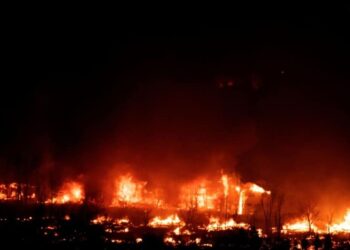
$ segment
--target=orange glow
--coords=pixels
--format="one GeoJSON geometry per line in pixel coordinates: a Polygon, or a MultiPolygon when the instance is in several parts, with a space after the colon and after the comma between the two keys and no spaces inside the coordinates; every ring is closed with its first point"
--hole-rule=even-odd
{"type": "Polygon", "coordinates": [[[230,229],[237,228],[241,228],[248,229],[249,227],[249,225],[245,223],[237,223],[232,219],[222,222],[220,222],[220,219],[216,217],[210,217],[209,224],[208,224],[206,229],[209,231],[217,231],[230,229]]]}
{"type": "Polygon", "coordinates": [[[112,203],[112,206],[123,205],[137,203],[142,202],[143,196],[143,191],[144,187],[146,184],[146,182],[139,182],[135,181],[131,175],[127,174],[120,177],[116,182],[116,193],[112,203]]]}
{"type": "Polygon", "coordinates": [[[215,207],[215,201],[217,197],[217,195],[214,191],[210,192],[209,192],[206,181],[204,180],[200,180],[202,181],[196,181],[190,184],[184,185],[181,190],[181,202],[180,207],[186,209],[195,207],[203,210],[206,209],[214,209],[215,207]]]}
{"type": "Polygon", "coordinates": [[[0,184],[0,200],[6,200],[7,196],[7,188],[5,184],[0,184]]]}
{"type": "MultiPolygon", "coordinates": [[[[294,232],[309,232],[309,224],[307,220],[305,219],[300,219],[302,220],[298,220],[292,223],[288,223],[284,225],[282,231],[283,233],[294,232]]],[[[317,227],[317,226],[312,223],[311,224],[311,230],[314,232],[320,232],[320,231],[317,227]]]]}
{"type": "Polygon", "coordinates": [[[173,231],[174,234],[176,235],[180,235],[180,227],[176,227],[173,231]]]}
{"type": "Polygon", "coordinates": [[[149,226],[154,227],[161,227],[175,225],[180,225],[182,226],[186,224],[182,221],[180,219],[177,214],[172,214],[174,215],[169,215],[168,217],[164,218],[159,217],[155,217],[150,221],[149,226]]]}
{"type": "Polygon", "coordinates": [[[170,245],[176,245],[176,240],[172,237],[169,236],[164,238],[164,243],[170,245]]]}
{"type": "Polygon", "coordinates": [[[123,224],[129,224],[130,222],[130,220],[126,217],[119,219],[116,220],[116,224],[120,224],[118,225],[123,224]]]}
{"type": "Polygon", "coordinates": [[[21,184],[14,182],[13,183],[7,184],[0,184],[0,200],[20,200],[25,199],[30,200],[34,200],[36,199],[36,195],[34,191],[36,187],[29,185],[25,184],[21,184]],[[25,197],[25,193],[27,193],[27,197],[25,197]]]}
{"type": "MultiPolygon", "coordinates": [[[[122,225],[129,224],[130,222],[130,220],[126,217],[125,217],[118,219],[112,219],[111,217],[107,217],[102,215],[98,215],[97,217],[91,220],[92,225],[93,224],[97,224],[112,223],[116,225],[122,225]]],[[[126,230],[128,230],[127,228],[126,230]]]]}
{"type": "Polygon", "coordinates": [[[242,190],[238,189],[240,190],[239,195],[238,209],[237,212],[238,215],[242,215],[244,210],[243,211],[244,207],[244,202],[245,198],[244,194],[244,190],[242,190]]]}
{"type": "MultiPolygon", "coordinates": [[[[119,206],[152,207],[189,209],[198,209],[202,211],[210,210],[217,212],[225,213],[225,216],[236,213],[242,215],[253,209],[254,203],[258,202],[257,195],[266,194],[270,194],[270,192],[265,190],[264,188],[253,183],[242,183],[237,179],[235,183],[234,175],[224,174],[208,177],[203,176],[190,182],[177,187],[179,192],[179,196],[172,199],[167,203],[159,198],[166,197],[161,189],[156,185],[148,185],[157,187],[157,189],[147,190],[147,182],[137,179],[130,174],[126,173],[117,177],[114,183],[114,187],[111,191],[112,196],[110,200],[110,206],[119,206]],[[177,203],[174,207],[174,201],[179,202],[177,203]]],[[[44,202],[47,203],[56,204],[73,203],[82,203],[85,197],[83,186],[80,182],[69,181],[64,183],[58,191],[56,195],[44,202]]],[[[23,184],[12,183],[7,185],[0,184],[0,199],[5,200],[12,200],[25,198],[20,190],[25,190],[23,184]]],[[[38,198],[33,191],[28,194],[28,199],[34,200],[38,198]]]]}
{"type": "Polygon", "coordinates": [[[73,182],[67,182],[63,184],[58,193],[57,197],[55,197],[50,200],[46,201],[46,203],[56,203],[60,204],[69,203],[82,203],[82,202],[84,198],[84,193],[82,184],[75,182],[71,181],[73,182]]]}
{"type": "Polygon", "coordinates": [[[98,215],[95,219],[91,220],[91,223],[96,224],[102,224],[106,222],[111,221],[112,219],[108,217],[99,215],[99,217],[98,215]]]}
{"type": "MultiPolygon", "coordinates": [[[[203,178],[184,185],[181,190],[180,200],[181,199],[180,207],[186,209],[191,208],[195,208],[203,210],[208,210],[225,211],[225,213],[236,213],[242,216],[245,212],[245,201],[251,197],[248,193],[252,193],[257,195],[266,194],[270,194],[271,192],[266,190],[259,186],[253,183],[242,184],[242,186],[235,185],[229,175],[223,173],[218,181],[223,185],[218,187],[216,179],[210,181],[203,178]]],[[[251,201],[256,203],[256,199],[251,201]]]]}
{"type": "Polygon", "coordinates": [[[337,224],[334,224],[330,226],[330,232],[335,233],[343,232],[344,233],[350,233],[350,209],[348,209],[344,217],[344,219],[341,223],[337,224]]]}
{"type": "MultiPolygon", "coordinates": [[[[346,213],[342,222],[329,225],[324,224],[323,229],[318,228],[314,223],[311,223],[311,230],[314,232],[321,233],[325,233],[327,232],[326,228],[328,228],[329,232],[336,234],[341,233],[350,233],[350,209],[348,209],[346,213]]],[[[302,232],[309,232],[309,224],[307,220],[306,219],[303,219],[295,221],[292,223],[288,223],[284,225],[282,231],[283,233],[302,232]]]]}
{"type": "Polygon", "coordinates": [[[227,197],[229,193],[229,183],[228,176],[226,175],[222,175],[221,178],[222,183],[224,187],[224,196],[227,197]]]}
{"type": "Polygon", "coordinates": [[[261,194],[266,193],[270,194],[270,191],[264,191],[266,190],[261,187],[253,183],[253,184],[250,185],[249,190],[254,193],[259,193],[261,194]]]}
{"type": "Polygon", "coordinates": [[[198,201],[198,206],[201,207],[201,208],[206,206],[206,189],[205,187],[201,187],[198,191],[198,196],[197,203],[198,201]]]}

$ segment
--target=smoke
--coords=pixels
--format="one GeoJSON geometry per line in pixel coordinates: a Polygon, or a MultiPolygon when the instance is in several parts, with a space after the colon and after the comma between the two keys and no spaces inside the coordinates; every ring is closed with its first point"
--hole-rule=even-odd
{"type": "Polygon", "coordinates": [[[175,197],[180,190],[180,186],[201,176],[207,176],[211,179],[213,175],[218,176],[222,170],[233,173],[237,164],[237,156],[251,148],[256,143],[255,129],[248,105],[242,92],[231,104],[233,108],[227,107],[228,103],[227,93],[230,89],[220,89],[213,83],[185,82],[181,84],[157,80],[161,83],[142,84],[132,93],[123,107],[123,111],[120,116],[116,117],[116,126],[113,131],[108,131],[108,141],[98,152],[97,168],[88,169],[89,174],[103,178],[103,173],[113,172],[112,176],[129,172],[140,180],[147,181],[149,187],[161,188],[168,194],[173,193],[175,197]]]}
{"type": "Polygon", "coordinates": [[[302,86],[306,79],[297,79],[292,82],[286,82],[275,88],[273,93],[260,100],[256,118],[258,143],[246,154],[241,157],[241,172],[247,174],[245,170],[249,169],[249,177],[264,181],[270,185],[272,190],[276,190],[285,193],[289,202],[288,207],[289,211],[295,212],[302,203],[308,200],[314,200],[318,205],[318,209],[325,213],[335,208],[340,215],[350,204],[349,193],[350,187],[349,180],[350,176],[348,169],[349,163],[348,125],[349,121],[345,110],[339,107],[340,100],[335,101],[335,96],[341,86],[339,82],[332,85],[321,81],[317,76],[310,80],[309,86],[302,86]]]}
{"type": "Polygon", "coordinates": [[[176,197],[182,185],[201,176],[212,177],[223,171],[241,176],[243,180],[256,182],[273,191],[285,193],[287,197],[289,210],[296,211],[303,201],[309,199],[316,200],[321,210],[328,210],[331,204],[343,209],[349,205],[348,192],[349,188],[347,128],[348,120],[346,113],[338,106],[339,102],[333,103],[326,98],[330,95],[334,101],[341,85],[336,85],[334,89],[328,89],[327,85],[317,79],[313,80],[308,88],[302,85],[305,80],[292,79],[288,81],[271,83],[268,78],[263,80],[259,89],[252,88],[248,80],[240,86],[226,86],[222,88],[213,80],[199,81],[185,80],[181,82],[164,77],[151,80],[147,79],[128,90],[106,87],[103,91],[103,98],[97,98],[94,103],[96,112],[91,112],[91,104],[87,109],[78,108],[69,112],[70,105],[76,102],[73,97],[64,108],[59,108],[53,120],[55,125],[45,132],[46,140],[40,143],[33,134],[31,138],[40,146],[35,150],[36,154],[43,153],[43,157],[38,161],[39,166],[30,167],[28,173],[44,179],[48,176],[54,186],[59,186],[60,180],[76,178],[82,174],[89,190],[100,193],[113,188],[115,176],[131,172],[138,180],[147,181],[147,188],[161,188],[167,195],[176,197]],[[119,101],[117,104],[112,103],[117,96],[119,101]],[[100,113],[102,109],[110,110],[100,113]],[[71,118],[67,119],[67,112],[71,118]]]}
{"type": "MultiPolygon", "coordinates": [[[[65,178],[73,179],[83,174],[88,188],[99,189],[110,184],[115,175],[129,171],[137,178],[145,181],[151,186],[159,185],[169,193],[176,192],[174,188],[200,176],[210,176],[224,171],[240,175],[244,181],[258,182],[268,189],[286,192],[294,210],[304,199],[315,199],[324,207],[328,204],[344,207],[349,205],[349,122],[348,113],[349,107],[347,81],[338,76],[348,61],[331,49],[339,40],[331,46],[318,42],[332,36],[322,33],[308,37],[299,31],[299,27],[287,28],[281,23],[274,29],[259,28],[257,32],[247,26],[230,34],[208,34],[197,37],[159,37],[138,39],[134,36],[116,44],[115,51],[107,49],[103,40],[98,48],[106,48],[105,57],[93,56],[85,62],[90,45],[81,50],[84,60],[70,63],[70,67],[64,68],[70,53],[76,49],[67,50],[66,54],[52,66],[39,67],[30,82],[35,83],[19,92],[17,84],[2,92],[1,105],[2,119],[0,135],[0,176],[7,181],[32,176],[36,179],[49,179],[55,187],[65,178]],[[51,72],[44,82],[41,71],[51,72]],[[94,69],[91,65],[101,61],[109,65],[99,64],[94,69]],[[320,66],[322,60],[331,62],[320,66]],[[307,56],[314,57],[306,61],[307,56]]],[[[27,82],[27,75],[23,73],[23,79],[14,79],[19,82],[27,82]]]]}

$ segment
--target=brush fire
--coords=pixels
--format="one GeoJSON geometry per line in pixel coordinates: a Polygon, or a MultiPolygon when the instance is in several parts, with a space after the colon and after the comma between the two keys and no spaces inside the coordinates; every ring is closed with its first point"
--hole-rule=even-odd
{"type": "MultiPolygon", "coordinates": [[[[236,178],[227,174],[223,174],[214,179],[202,178],[191,181],[179,188],[178,206],[166,203],[166,199],[159,197],[151,190],[147,190],[147,182],[139,180],[129,173],[115,178],[113,200],[105,206],[108,212],[98,215],[91,219],[91,223],[97,225],[107,225],[106,232],[126,233],[139,227],[161,228],[169,230],[164,241],[173,245],[179,243],[172,237],[182,235],[194,235],[199,231],[215,232],[239,229],[250,230],[255,227],[251,219],[258,215],[258,210],[264,207],[264,203],[271,202],[274,198],[274,193],[254,183],[243,183],[236,178]],[[135,211],[143,211],[144,220],[130,220],[129,215],[134,216],[135,211]],[[112,211],[123,209],[124,215],[119,217],[112,211]],[[128,215],[128,208],[131,213],[128,215]]],[[[280,234],[294,234],[313,233],[324,234],[328,233],[337,234],[350,234],[350,208],[344,216],[343,221],[328,223],[310,213],[306,216],[285,219],[283,224],[279,230],[280,234]]],[[[61,185],[56,194],[43,202],[47,205],[82,204],[85,199],[85,192],[83,183],[75,181],[67,181],[61,185]]],[[[37,199],[34,186],[16,183],[0,184],[0,199],[1,203],[18,202],[28,202],[32,204],[42,203],[37,199]]],[[[261,224],[262,229],[258,229],[260,235],[265,237],[270,230],[261,224]]],[[[197,238],[190,242],[209,244],[206,239],[197,238]]],[[[271,225],[271,231],[276,233],[278,229],[271,225]]],[[[91,203],[100,207],[102,205],[95,202],[91,203]]],[[[67,214],[64,218],[71,218],[67,214]]]]}

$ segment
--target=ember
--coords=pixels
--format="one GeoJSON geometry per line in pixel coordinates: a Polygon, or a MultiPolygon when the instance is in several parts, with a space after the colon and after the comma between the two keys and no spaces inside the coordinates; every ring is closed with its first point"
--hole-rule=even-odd
{"type": "Polygon", "coordinates": [[[167,226],[180,225],[184,225],[184,222],[180,220],[179,216],[175,214],[173,215],[169,215],[168,217],[164,218],[158,217],[158,216],[154,218],[150,221],[149,225],[153,227],[167,226]]]}
{"type": "Polygon", "coordinates": [[[208,231],[217,231],[230,229],[237,228],[241,228],[248,229],[249,227],[249,225],[245,223],[237,223],[232,219],[226,221],[220,222],[220,220],[219,218],[211,217],[208,225],[207,228],[208,231]]]}

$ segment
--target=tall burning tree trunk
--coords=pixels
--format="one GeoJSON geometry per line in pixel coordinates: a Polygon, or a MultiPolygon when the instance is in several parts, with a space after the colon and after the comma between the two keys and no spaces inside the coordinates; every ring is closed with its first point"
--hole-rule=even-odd
{"type": "Polygon", "coordinates": [[[327,233],[330,234],[331,232],[331,226],[333,223],[334,210],[331,210],[327,215],[327,233]]]}
{"type": "Polygon", "coordinates": [[[317,209],[317,203],[312,201],[308,201],[301,205],[301,211],[307,221],[308,225],[309,233],[312,233],[313,231],[313,227],[315,219],[318,217],[319,213],[319,212],[317,209]]]}
{"type": "Polygon", "coordinates": [[[283,213],[282,213],[285,200],[284,194],[277,194],[276,196],[276,200],[275,217],[275,223],[277,231],[277,238],[280,238],[280,236],[283,224],[283,213]]]}
{"type": "Polygon", "coordinates": [[[261,198],[261,206],[263,211],[264,219],[264,227],[266,234],[270,236],[271,234],[272,216],[273,207],[274,201],[274,196],[268,195],[262,195],[261,198]]]}

